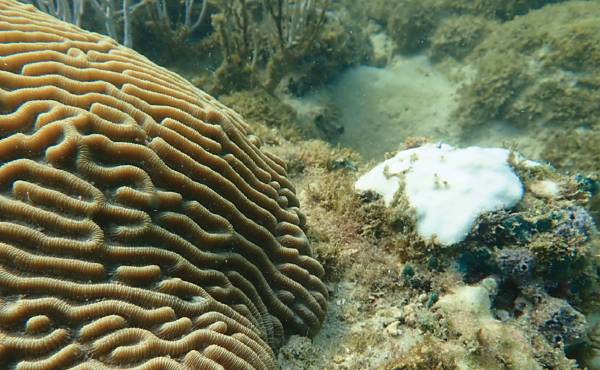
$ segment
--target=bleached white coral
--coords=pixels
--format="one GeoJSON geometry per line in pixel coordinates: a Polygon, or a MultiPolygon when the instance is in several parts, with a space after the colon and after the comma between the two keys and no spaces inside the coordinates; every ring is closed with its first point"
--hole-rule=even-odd
{"type": "Polygon", "coordinates": [[[393,157],[381,163],[358,179],[354,187],[360,191],[373,191],[381,194],[387,206],[391,205],[403,182],[404,194],[417,214],[417,230],[421,236],[427,239],[435,236],[437,241],[444,245],[452,245],[465,239],[477,217],[486,212],[512,207],[517,204],[523,195],[523,185],[507,162],[510,154],[508,149],[472,147],[461,149],[456,149],[446,144],[428,144],[420,147],[399,152],[393,157]]]}

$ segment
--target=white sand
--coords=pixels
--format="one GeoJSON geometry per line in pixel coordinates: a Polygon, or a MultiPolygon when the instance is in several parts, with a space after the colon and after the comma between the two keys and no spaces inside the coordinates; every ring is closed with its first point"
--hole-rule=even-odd
{"type": "Polygon", "coordinates": [[[341,113],[340,123],[344,126],[345,132],[339,137],[339,143],[356,150],[366,159],[382,159],[385,152],[398,150],[398,145],[408,137],[428,136],[434,141],[442,141],[455,144],[459,129],[450,122],[450,113],[456,108],[455,97],[456,87],[423,56],[409,57],[396,57],[387,68],[378,68],[362,66],[351,69],[344,73],[340,79],[330,87],[332,103],[341,113]]]}

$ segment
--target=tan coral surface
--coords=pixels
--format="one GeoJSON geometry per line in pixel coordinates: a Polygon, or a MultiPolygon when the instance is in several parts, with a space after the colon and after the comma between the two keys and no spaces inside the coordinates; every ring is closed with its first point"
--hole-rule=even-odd
{"type": "Polygon", "coordinates": [[[313,259],[304,232],[304,219],[281,160],[259,150],[240,117],[180,78],[106,37],[84,31],[11,0],[0,0],[0,369],[106,368],[177,369],[181,368],[228,369],[277,368],[271,347],[279,346],[285,333],[314,334],[323,320],[327,291],[320,279],[323,267],[313,259]]]}

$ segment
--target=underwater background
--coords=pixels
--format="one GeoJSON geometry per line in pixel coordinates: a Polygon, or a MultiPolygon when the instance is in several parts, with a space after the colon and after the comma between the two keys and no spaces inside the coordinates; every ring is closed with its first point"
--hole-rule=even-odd
{"type": "Polygon", "coordinates": [[[600,254],[596,226],[600,217],[600,198],[597,194],[600,161],[600,1],[476,0],[38,0],[28,2],[52,15],[90,31],[106,34],[185,78],[243,116],[266,149],[284,159],[307,220],[307,234],[317,259],[324,265],[329,298],[327,315],[321,331],[312,338],[294,335],[276,352],[282,369],[600,369],[600,254]],[[440,142],[459,148],[473,146],[505,148],[519,155],[507,162],[523,184],[524,194],[517,205],[479,214],[465,239],[448,246],[421,236],[413,203],[400,193],[390,207],[377,194],[354,191],[358,177],[398,151],[440,142]]]}

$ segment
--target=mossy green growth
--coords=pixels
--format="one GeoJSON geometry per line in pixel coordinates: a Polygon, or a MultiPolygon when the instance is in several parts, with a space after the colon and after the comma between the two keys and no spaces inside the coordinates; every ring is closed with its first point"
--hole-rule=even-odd
{"type": "Polygon", "coordinates": [[[262,86],[258,78],[256,67],[246,63],[236,56],[224,61],[219,67],[218,67],[211,79],[207,89],[211,94],[216,95],[226,94],[231,92],[254,89],[262,86]]]}
{"type": "Polygon", "coordinates": [[[209,91],[214,94],[218,94],[261,87],[270,92],[274,91],[284,78],[288,82],[288,86],[293,93],[302,94],[309,89],[328,82],[345,68],[367,60],[371,54],[371,46],[365,30],[348,18],[346,9],[340,4],[334,4],[327,0],[320,0],[304,3],[302,11],[298,11],[297,6],[292,0],[266,0],[259,2],[252,2],[237,0],[219,0],[214,2],[220,11],[212,16],[212,25],[218,37],[222,59],[221,65],[217,68],[209,91]]]}
{"type": "MultiPolygon", "coordinates": [[[[475,72],[474,77],[460,88],[455,116],[462,126],[465,136],[476,129],[500,121],[519,128],[539,150],[539,157],[550,162],[560,170],[579,173],[597,179],[600,175],[600,148],[597,144],[600,139],[600,46],[600,3],[588,1],[572,1],[548,6],[499,25],[464,59],[475,72]]],[[[600,196],[591,201],[590,212],[596,221],[600,221],[600,196]]]]}
{"type": "Polygon", "coordinates": [[[500,25],[476,47],[467,60],[477,72],[471,82],[464,85],[459,94],[459,118],[466,127],[484,124],[491,120],[504,120],[525,128],[533,125],[570,127],[600,125],[600,107],[597,103],[600,99],[600,23],[596,21],[600,15],[600,3],[594,2],[574,1],[545,7],[500,25]]]}
{"type": "MultiPolygon", "coordinates": [[[[595,180],[580,175],[570,176],[561,176],[548,165],[531,165],[524,162],[517,163],[513,160],[514,169],[523,182],[526,189],[525,196],[514,209],[494,213],[484,216],[480,219],[472,241],[466,243],[465,248],[468,253],[479,250],[482,242],[490,249],[493,258],[491,268],[496,274],[504,279],[514,280],[521,285],[544,283],[547,287],[559,287],[574,301],[582,301],[595,294],[600,287],[600,279],[593,277],[593,272],[597,267],[593,257],[597,235],[592,217],[588,211],[596,190],[595,180]],[[549,195],[540,190],[545,186],[556,186],[559,190],[553,195],[549,195]],[[523,271],[515,271],[515,267],[524,267],[523,271]]],[[[485,258],[478,258],[478,265],[485,266],[485,258]]]]}
{"type": "Polygon", "coordinates": [[[429,54],[432,60],[439,61],[449,57],[460,60],[467,56],[477,45],[486,36],[492,31],[498,23],[480,16],[466,15],[450,17],[441,23],[430,38],[430,43],[429,54]]]}
{"type": "MultiPolygon", "coordinates": [[[[159,16],[157,9],[161,7],[150,1],[140,7],[142,2],[138,2],[135,6],[136,10],[130,14],[133,44],[134,49],[140,52],[158,64],[166,66],[172,70],[192,70],[207,65],[212,62],[214,57],[220,54],[214,39],[215,34],[211,24],[210,15],[217,11],[216,6],[209,0],[208,1],[201,20],[197,27],[189,27],[185,26],[186,8],[182,1],[164,1],[165,9],[165,16],[159,16]]],[[[191,18],[195,21],[199,19],[203,6],[202,2],[196,2],[192,8],[191,18]]],[[[104,32],[105,25],[101,24],[91,30],[99,32],[104,32]]]]}
{"type": "Polygon", "coordinates": [[[600,161],[600,147],[598,144],[600,141],[600,130],[589,127],[585,129],[569,128],[553,134],[548,138],[548,144],[541,155],[558,168],[574,171],[578,171],[584,174],[591,174],[594,178],[598,178],[600,171],[598,164],[600,161]]]}
{"type": "Polygon", "coordinates": [[[394,5],[389,2],[380,2],[383,6],[380,10],[392,38],[394,40],[399,51],[405,53],[414,53],[424,48],[428,43],[429,32],[435,29],[436,25],[440,20],[440,16],[435,6],[430,2],[418,0],[406,0],[408,1],[398,2],[394,5]]]}
{"type": "Polygon", "coordinates": [[[461,88],[459,96],[459,108],[454,112],[466,131],[467,130],[482,123],[505,118],[514,105],[521,92],[529,86],[532,78],[528,71],[525,60],[513,51],[508,51],[500,59],[498,55],[485,55],[481,61],[475,77],[472,82],[461,88]]]}
{"type": "Polygon", "coordinates": [[[589,266],[588,260],[592,258],[590,251],[590,246],[583,243],[564,240],[546,235],[540,235],[527,246],[532,253],[537,263],[537,269],[540,275],[545,277],[547,281],[550,281],[556,284],[563,284],[567,285],[571,282],[581,277],[582,272],[589,266]]]}
{"type": "Polygon", "coordinates": [[[392,360],[380,368],[380,370],[457,370],[459,368],[456,362],[455,354],[447,350],[442,342],[431,336],[427,336],[421,343],[415,346],[409,351],[398,358],[392,360]]]}
{"type": "Polygon", "coordinates": [[[518,15],[526,14],[530,10],[539,8],[546,4],[557,1],[532,0],[511,0],[507,1],[487,0],[460,0],[456,1],[443,0],[375,0],[365,2],[366,12],[373,19],[386,26],[399,51],[403,53],[413,53],[421,51],[430,45],[430,37],[440,24],[446,19],[454,16],[469,15],[481,17],[492,20],[504,21],[512,19],[518,15]]]}
{"type": "MultiPolygon", "coordinates": [[[[276,128],[279,130],[278,134],[289,140],[296,140],[303,136],[307,136],[311,133],[302,130],[298,123],[296,114],[293,108],[261,88],[258,89],[237,91],[220,97],[220,101],[242,115],[247,122],[259,130],[266,128],[276,128]]],[[[261,135],[261,139],[269,141],[272,135],[266,132],[261,135]]]]}
{"type": "Polygon", "coordinates": [[[272,56],[266,71],[269,76],[268,87],[274,87],[288,74],[287,89],[295,95],[301,95],[330,81],[346,68],[368,62],[373,52],[372,47],[366,33],[355,23],[350,23],[346,20],[331,19],[325,25],[317,40],[304,48],[292,50],[285,54],[281,52],[272,56]]]}

